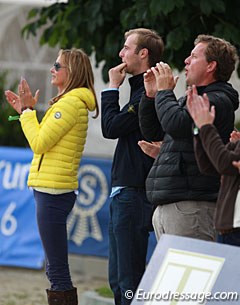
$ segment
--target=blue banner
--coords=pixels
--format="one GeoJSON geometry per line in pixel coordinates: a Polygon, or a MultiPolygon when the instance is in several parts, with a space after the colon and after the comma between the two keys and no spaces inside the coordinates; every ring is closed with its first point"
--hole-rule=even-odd
{"type": "MultiPolygon", "coordinates": [[[[32,153],[30,149],[18,148],[10,148],[0,147],[0,265],[17,266],[32,268],[40,268],[43,266],[44,256],[36,224],[35,209],[35,205],[32,191],[28,189],[26,182],[32,157],[32,153]]],[[[108,235],[109,203],[111,164],[111,160],[107,159],[93,158],[89,158],[83,157],[81,163],[78,174],[79,178],[79,191],[75,205],[73,210],[69,216],[68,223],[69,253],[107,257],[108,255],[108,235]]],[[[155,248],[156,242],[154,234],[151,234],[149,243],[148,260],[155,248]]]]}
{"type": "Polygon", "coordinates": [[[28,189],[26,182],[32,157],[32,153],[30,149],[6,148],[1,147],[0,150],[0,265],[17,266],[32,268],[42,268],[44,259],[44,255],[38,233],[35,215],[35,206],[32,191],[28,189]]]}

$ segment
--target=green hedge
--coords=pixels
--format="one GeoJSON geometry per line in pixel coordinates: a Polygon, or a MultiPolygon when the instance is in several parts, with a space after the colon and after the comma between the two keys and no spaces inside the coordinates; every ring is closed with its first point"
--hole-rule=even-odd
{"type": "Polygon", "coordinates": [[[17,88],[18,82],[16,81],[9,86],[7,82],[7,77],[8,71],[4,71],[0,73],[0,97],[1,101],[0,114],[0,146],[6,146],[25,147],[29,147],[28,143],[24,135],[19,121],[8,121],[9,115],[17,115],[17,112],[10,106],[6,100],[4,92],[9,89],[16,92],[17,88]]]}

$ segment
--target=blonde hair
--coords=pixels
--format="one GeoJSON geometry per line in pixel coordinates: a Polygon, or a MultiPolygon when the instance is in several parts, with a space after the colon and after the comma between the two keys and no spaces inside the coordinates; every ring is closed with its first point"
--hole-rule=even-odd
{"type": "Polygon", "coordinates": [[[68,71],[67,75],[67,79],[65,89],[61,93],[56,96],[52,98],[50,103],[51,105],[57,102],[61,97],[72,89],[84,87],[90,89],[94,96],[96,104],[96,113],[92,118],[97,118],[99,114],[99,108],[94,87],[94,77],[92,67],[89,58],[85,52],[81,49],[71,48],[73,49],[61,49],[58,54],[61,58],[68,71]]]}

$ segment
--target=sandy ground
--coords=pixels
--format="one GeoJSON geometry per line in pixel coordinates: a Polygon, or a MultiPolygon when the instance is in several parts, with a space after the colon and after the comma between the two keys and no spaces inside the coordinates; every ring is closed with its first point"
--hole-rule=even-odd
{"type": "MultiPolygon", "coordinates": [[[[45,289],[49,287],[48,279],[47,281],[44,270],[33,270],[20,268],[0,267],[0,305],[43,305],[47,304],[47,301],[45,289]]],[[[78,298],[80,299],[83,292],[91,290],[108,285],[105,272],[106,266],[106,262],[102,261],[83,261],[78,257],[74,257],[74,259],[70,260],[70,265],[72,280],[78,291],[78,298]]]]}

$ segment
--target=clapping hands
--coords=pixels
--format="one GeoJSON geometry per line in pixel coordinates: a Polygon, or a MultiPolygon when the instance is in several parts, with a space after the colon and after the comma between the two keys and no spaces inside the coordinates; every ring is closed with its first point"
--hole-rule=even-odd
{"type": "Polygon", "coordinates": [[[144,75],[144,83],[146,92],[146,96],[154,98],[157,92],[157,91],[171,89],[172,91],[175,87],[179,77],[177,76],[174,77],[171,69],[168,64],[161,62],[156,64],[156,66],[149,69],[147,71],[144,75]]]}
{"type": "Polygon", "coordinates": [[[6,90],[5,93],[6,98],[9,104],[20,114],[22,113],[22,108],[25,107],[35,107],[33,106],[37,103],[39,96],[39,90],[37,90],[33,98],[29,85],[25,79],[21,79],[21,80],[18,86],[18,95],[10,90],[6,90]]]}

